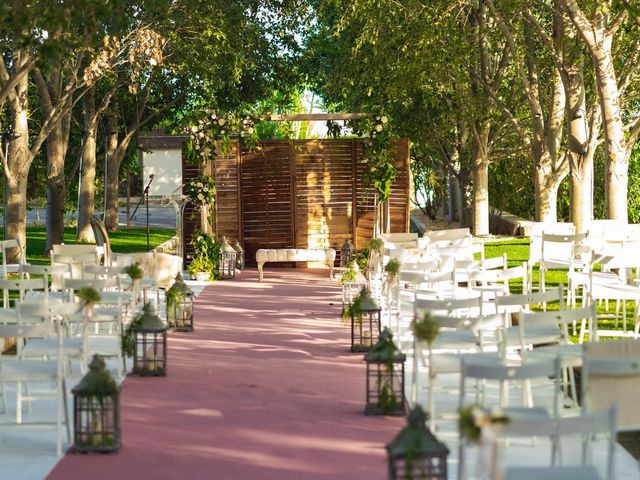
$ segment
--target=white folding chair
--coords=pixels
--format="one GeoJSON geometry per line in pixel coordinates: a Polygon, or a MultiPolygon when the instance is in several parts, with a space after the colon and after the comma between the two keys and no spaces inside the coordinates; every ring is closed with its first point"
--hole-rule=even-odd
{"type": "MultiPolygon", "coordinates": [[[[560,358],[537,360],[525,364],[513,366],[502,364],[495,360],[489,361],[484,358],[462,358],[461,365],[459,407],[461,412],[467,403],[466,393],[468,380],[474,380],[476,386],[474,403],[484,407],[499,406],[504,414],[510,421],[522,422],[550,421],[559,417],[559,394],[560,358]],[[547,386],[551,388],[552,400],[551,410],[543,406],[534,406],[523,387],[523,407],[509,407],[509,395],[508,382],[519,381],[525,383],[535,379],[545,380],[547,386]],[[490,402],[486,392],[492,382],[498,383],[498,396],[490,402]]],[[[458,476],[459,480],[467,479],[465,468],[465,442],[461,432],[459,444],[459,465],[458,476]]]]}
{"type": "Polygon", "coordinates": [[[583,351],[582,388],[582,402],[584,411],[589,411],[608,408],[615,402],[618,407],[618,430],[623,431],[631,431],[640,430],[640,411],[637,406],[640,401],[640,340],[623,340],[617,341],[585,344],[583,351]]]}
{"type": "Polygon", "coordinates": [[[7,240],[0,240],[0,253],[2,256],[2,278],[8,278],[9,273],[17,273],[21,265],[27,264],[24,250],[18,239],[9,239],[7,240]],[[18,263],[7,263],[7,254],[9,249],[17,249],[18,253],[18,263]]]}
{"type": "Polygon", "coordinates": [[[529,284],[531,289],[533,282],[532,269],[539,262],[542,256],[542,233],[545,232],[549,234],[570,235],[575,233],[575,226],[573,223],[563,222],[555,222],[551,223],[547,222],[533,222],[531,226],[530,235],[530,244],[528,264],[529,272],[528,278],[531,280],[529,284]]]}
{"type": "Polygon", "coordinates": [[[581,245],[587,237],[587,233],[566,235],[550,234],[543,231],[541,239],[541,256],[539,261],[540,267],[540,290],[545,291],[545,276],[547,270],[580,270],[586,267],[580,255],[578,255],[579,250],[577,247],[581,245]]]}
{"type": "MultiPolygon", "coordinates": [[[[62,350],[62,340],[59,331],[52,322],[44,322],[36,324],[0,324],[0,337],[15,337],[21,341],[28,341],[32,338],[48,337],[55,334],[58,340],[58,349],[55,356],[49,360],[21,359],[8,360],[0,354],[0,383],[16,383],[16,424],[23,424],[22,412],[23,394],[23,386],[29,383],[40,382],[48,383],[53,381],[55,386],[53,395],[56,400],[56,417],[54,423],[56,427],[56,452],[58,456],[62,456],[62,427],[64,422],[67,429],[67,440],[70,441],[70,432],[68,414],[62,350]]],[[[29,394],[26,400],[39,399],[50,395],[44,396],[29,394]]],[[[3,401],[6,412],[7,404],[6,394],[3,390],[3,401]]]]}
{"type": "Polygon", "coordinates": [[[615,452],[617,425],[617,406],[614,404],[608,408],[592,412],[586,412],[578,416],[554,419],[550,421],[541,421],[520,425],[516,422],[507,424],[502,431],[507,434],[549,436],[552,440],[552,466],[512,466],[507,468],[503,480],[572,480],[576,479],[585,480],[615,480],[615,452]],[[604,433],[607,437],[605,476],[601,475],[595,465],[593,457],[592,439],[604,433]],[[564,445],[569,442],[571,446],[577,442],[581,443],[581,452],[579,465],[567,465],[564,445]]]}

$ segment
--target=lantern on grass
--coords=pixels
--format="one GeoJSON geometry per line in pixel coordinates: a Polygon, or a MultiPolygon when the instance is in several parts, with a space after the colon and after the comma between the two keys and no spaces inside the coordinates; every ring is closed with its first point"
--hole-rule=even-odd
{"type": "Polygon", "coordinates": [[[89,371],[72,390],[74,410],[74,450],[80,452],[114,452],[120,449],[121,443],[120,414],[119,387],[107,369],[104,360],[98,355],[94,355],[89,367],[89,371]]]}
{"type": "Polygon", "coordinates": [[[165,376],[167,367],[167,327],[156,313],[154,308],[150,302],[144,305],[142,314],[135,320],[136,326],[134,333],[134,341],[133,374],[141,376],[165,376]]]}
{"type": "Polygon", "coordinates": [[[427,416],[419,405],[411,411],[408,420],[408,425],[402,429],[390,443],[386,445],[388,456],[389,480],[397,480],[411,479],[418,480],[447,480],[447,458],[449,451],[447,447],[436,438],[426,426],[427,416]]]}
{"type": "Polygon", "coordinates": [[[343,244],[340,251],[341,252],[340,261],[340,267],[344,268],[348,267],[353,258],[355,252],[355,248],[353,244],[348,237],[343,244]]]}
{"type": "Polygon", "coordinates": [[[166,295],[167,322],[169,327],[175,331],[186,332],[193,332],[193,305],[194,293],[184,281],[181,274],[177,273],[174,284],[167,290],[166,295]]]}
{"type": "Polygon", "coordinates": [[[348,308],[351,324],[351,352],[361,352],[369,350],[375,341],[377,341],[380,334],[381,328],[380,318],[381,316],[381,310],[371,296],[370,290],[364,287],[348,308]]]}
{"type": "Polygon", "coordinates": [[[366,403],[365,414],[370,415],[398,415],[403,416],[405,412],[404,392],[405,386],[405,363],[406,357],[393,342],[391,332],[385,327],[378,341],[365,356],[366,366],[366,403]]]}
{"type": "Polygon", "coordinates": [[[237,254],[235,249],[230,244],[224,235],[220,244],[220,257],[218,265],[219,274],[221,279],[229,279],[235,277],[236,261],[237,254]]]}
{"type": "Polygon", "coordinates": [[[236,241],[234,248],[236,251],[236,268],[241,271],[244,269],[245,263],[245,255],[244,250],[240,242],[241,241],[236,241]]]}

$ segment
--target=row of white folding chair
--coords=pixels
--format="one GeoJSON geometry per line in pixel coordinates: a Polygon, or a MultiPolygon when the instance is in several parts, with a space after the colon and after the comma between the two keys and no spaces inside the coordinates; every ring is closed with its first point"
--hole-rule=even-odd
{"type": "Polygon", "coordinates": [[[70,441],[68,414],[66,403],[65,364],[67,355],[75,351],[67,346],[63,337],[63,324],[79,313],[82,305],[74,303],[39,301],[37,302],[23,302],[17,306],[18,323],[0,323],[0,337],[14,337],[20,342],[24,342],[26,346],[38,343],[44,348],[34,351],[39,355],[31,356],[25,347],[20,355],[11,360],[0,356],[0,383],[2,387],[3,407],[7,411],[6,383],[16,383],[16,424],[23,424],[22,405],[26,400],[29,409],[31,400],[41,397],[35,396],[26,388],[29,383],[55,381],[54,395],[56,402],[56,450],[58,455],[62,455],[62,432],[63,416],[67,429],[67,436],[70,441]]]}

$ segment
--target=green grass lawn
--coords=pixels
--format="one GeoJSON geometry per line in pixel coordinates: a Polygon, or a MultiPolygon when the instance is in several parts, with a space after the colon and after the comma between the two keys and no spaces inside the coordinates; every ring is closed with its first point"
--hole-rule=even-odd
{"type": "MultiPolygon", "coordinates": [[[[508,263],[510,267],[520,265],[529,259],[529,238],[522,239],[512,239],[503,241],[489,242],[485,243],[485,257],[488,258],[501,256],[507,252],[508,263]]],[[[545,284],[552,287],[560,284],[567,285],[568,281],[566,270],[552,270],[546,272],[545,284]]],[[[622,324],[621,320],[616,326],[614,319],[603,318],[599,318],[597,327],[601,330],[622,330],[622,324]]],[[[609,309],[607,312],[605,303],[603,302],[597,306],[598,314],[603,315],[615,311],[615,300],[609,303],[609,309]]],[[[627,304],[627,318],[628,324],[627,329],[633,328],[631,319],[635,308],[634,302],[630,301],[627,304]]],[[[532,284],[535,291],[539,286],[539,266],[534,266],[532,274],[532,284]]],[[[510,281],[510,289],[512,293],[522,293],[522,282],[518,281],[510,281]]],[[[551,304],[547,306],[550,309],[558,308],[557,304],[555,305],[551,304]]]]}
{"type": "MultiPolygon", "coordinates": [[[[123,228],[116,232],[110,232],[109,235],[112,251],[116,253],[127,253],[142,252],[147,251],[146,228],[123,228]]],[[[45,252],[46,231],[44,227],[27,227],[27,241],[26,250],[27,262],[35,264],[49,264],[49,257],[45,252]]],[[[169,229],[151,228],[149,238],[150,248],[152,249],[175,235],[175,230],[169,229]]],[[[66,227],[64,235],[64,243],[69,244],[78,243],[75,241],[76,231],[75,227],[66,227]]]]}

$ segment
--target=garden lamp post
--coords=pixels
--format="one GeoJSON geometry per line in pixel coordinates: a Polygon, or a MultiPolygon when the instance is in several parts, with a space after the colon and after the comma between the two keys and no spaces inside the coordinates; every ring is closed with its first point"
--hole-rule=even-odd
{"type": "Polygon", "coordinates": [[[156,313],[154,308],[151,303],[146,303],[143,308],[143,312],[139,322],[139,327],[135,330],[134,337],[134,345],[133,374],[141,376],[166,376],[167,364],[167,327],[156,313]]]}
{"type": "Polygon", "coordinates": [[[107,369],[104,360],[98,354],[94,356],[89,366],[89,371],[72,390],[73,398],[74,424],[74,450],[80,452],[114,452],[120,449],[121,441],[119,388],[107,369]]]}
{"type": "Polygon", "coordinates": [[[416,406],[409,415],[407,425],[386,446],[388,457],[389,480],[398,480],[410,479],[418,480],[447,480],[447,458],[449,451],[447,447],[434,436],[426,426],[427,416],[420,406],[416,406]]]}
{"type": "Polygon", "coordinates": [[[377,343],[381,330],[381,310],[371,296],[370,290],[365,287],[360,292],[349,307],[351,322],[351,352],[361,352],[369,350],[375,340],[377,343]]]}
{"type": "Polygon", "coordinates": [[[220,258],[218,266],[221,279],[229,279],[234,278],[235,274],[237,253],[235,249],[231,246],[224,235],[220,244],[220,258]]]}
{"type": "Polygon", "coordinates": [[[244,269],[245,263],[245,255],[244,250],[239,240],[237,240],[234,246],[234,248],[236,251],[236,268],[241,271],[244,269]]]}
{"type": "Polygon", "coordinates": [[[366,401],[365,414],[370,415],[395,415],[404,416],[405,412],[404,392],[405,386],[405,363],[406,357],[393,342],[391,333],[386,327],[381,334],[379,340],[365,355],[366,367],[366,401]]]}
{"type": "Polygon", "coordinates": [[[167,322],[169,327],[175,331],[186,332],[192,332],[194,328],[193,325],[193,309],[194,293],[190,287],[185,283],[180,273],[177,273],[174,284],[167,290],[166,295],[167,322]]]}
{"type": "Polygon", "coordinates": [[[352,260],[355,253],[355,248],[350,238],[347,238],[343,244],[340,251],[341,255],[340,256],[340,267],[347,268],[352,260]]]}

